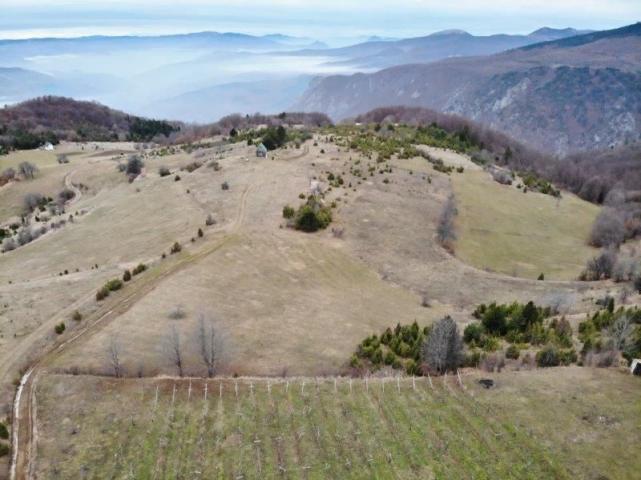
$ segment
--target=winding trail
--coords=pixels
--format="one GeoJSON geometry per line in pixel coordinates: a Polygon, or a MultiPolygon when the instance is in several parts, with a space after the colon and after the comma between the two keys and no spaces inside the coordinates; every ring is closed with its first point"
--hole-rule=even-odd
{"type": "Polygon", "coordinates": [[[246,187],[241,196],[236,217],[227,227],[224,236],[202,246],[197,250],[172,258],[168,258],[152,270],[141,275],[128,284],[123,294],[110,296],[103,303],[100,308],[83,322],[83,326],[70,337],[56,343],[27,369],[20,381],[14,400],[12,428],[12,460],[9,480],[26,480],[32,478],[34,469],[34,453],[36,440],[35,387],[39,373],[45,372],[48,365],[50,365],[65,352],[67,348],[87,339],[114,320],[128,311],[139,301],[152,291],[168,277],[184,270],[220,249],[238,236],[239,231],[245,220],[247,211],[247,199],[252,185],[246,187]]]}

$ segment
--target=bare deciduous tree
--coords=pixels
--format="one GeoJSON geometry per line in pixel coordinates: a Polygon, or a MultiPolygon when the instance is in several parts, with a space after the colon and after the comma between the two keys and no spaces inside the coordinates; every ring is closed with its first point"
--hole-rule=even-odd
{"type": "Polygon", "coordinates": [[[19,163],[18,169],[25,179],[33,179],[38,169],[35,165],[30,162],[26,161],[19,163]]]}
{"type": "Polygon", "coordinates": [[[621,213],[611,208],[604,208],[598,216],[592,228],[590,236],[590,242],[593,246],[600,247],[608,247],[612,246],[617,247],[625,240],[625,225],[621,213]]]}
{"type": "Polygon", "coordinates": [[[425,341],[422,348],[422,360],[431,370],[442,373],[455,368],[459,366],[462,356],[462,340],[456,322],[448,316],[436,322],[425,341]]]}
{"type": "Polygon", "coordinates": [[[207,369],[208,377],[212,377],[215,375],[222,352],[222,346],[220,341],[220,337],[217,333],[212,320],[202,313],[199,318],[199,327],[197,336],[202,360],[207,369]]]}
{"type": "Polygon", "coordinates": [[[123,374],[123,369],[121,361],[121,344],[115,336],[111,336],[108,348],[108,357],[109,363],[112,369],[115,376],[119,379],[123,374]]]}
{"type": "Polygon", "coordinates": [[[453,249],[452,242],[457,239],[455,235],[453,221],[458,212],[456,206],[454,197],[452,194],[447,200],[441,212],[437,228],[437,239],[441,245],[449,250],[453,249]]]}
{"type": "Polygon", "coordinates": [[[184,376],[183,363],[183,354],[181,341],[180,334],[174,325],[170,334],[168,338],[168,347],[172,362],[177,369],[180,377],[184,376]]]}
{"type": "Polygon", "coordinates": [[[622,315],[613,322],[609,329],[608,334],[613,349],[620,351],[624,350],[629,338],[633,334],[634,327],[628,315],[622,315]]]}

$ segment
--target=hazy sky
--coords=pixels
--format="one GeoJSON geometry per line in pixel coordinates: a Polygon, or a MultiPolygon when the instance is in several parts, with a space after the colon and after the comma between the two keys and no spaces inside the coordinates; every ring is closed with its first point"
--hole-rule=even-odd
{"type": "Polygon", "coordinates": [[[231,31],[254,34],[281,33],[325,39],[374,35],[401,37],[421,35],[444,29],[463,29],[475,34],[506,33],[527,33],[542,26],[599,29],[613,28],[641,20],[641,0],[386,0],[226,0],[0,0],[0,38],[23,38],[45,36],[57,36],[181,33],[206,30],[231,31]]]}

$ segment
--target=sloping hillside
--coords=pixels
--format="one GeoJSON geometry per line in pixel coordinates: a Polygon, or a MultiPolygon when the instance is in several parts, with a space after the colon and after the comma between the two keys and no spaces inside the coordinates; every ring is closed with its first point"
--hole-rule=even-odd
{"type": "Polygon", "coordinates": [[[450,59],[431,64],[398,66],[372,74],[359,74],[351,76],[332,76],[314,81],[296,106],[300,109],[322,111],[337,119],[353,116],[379,106],[396,105],[420,106],[459,114],[484,123],[539,148],[558,153],[619,145],[641,138],[641,23],[624,28],[544,43],[491,56],[450,59]]]}
{"type": "Polygon", "coordinates": [[[23,149],[36,148],[46,141],[54,143],[60,140],[106,141],[130,139],[136,141],[147,141],[158,135],[168,135],[180,127],[176,124],[133,116],[109,108],[94,102],[78,101],[62,97],[41,97],[0,110],[0,150],[23,149]]]}

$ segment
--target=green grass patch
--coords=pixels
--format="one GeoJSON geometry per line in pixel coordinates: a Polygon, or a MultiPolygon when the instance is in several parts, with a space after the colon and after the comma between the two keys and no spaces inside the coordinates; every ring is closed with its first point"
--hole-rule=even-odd
{"type": "Polygon", "coordinates": [[[587,244],[590,230],[599,210],[598,206],[586,202],[567,192],[560,198],[533,192],[524,193],[513,187],[497,184],[484,172],[467,172],[451,177],[459,213],[456,220],[457,238],[455,249],[457,256],[466,262],[479,268],[516,276],[535,279],[543,272],[546,279],[576,279],[583,269],[587,261],[595,255],[596,250],[587,244]]]}

